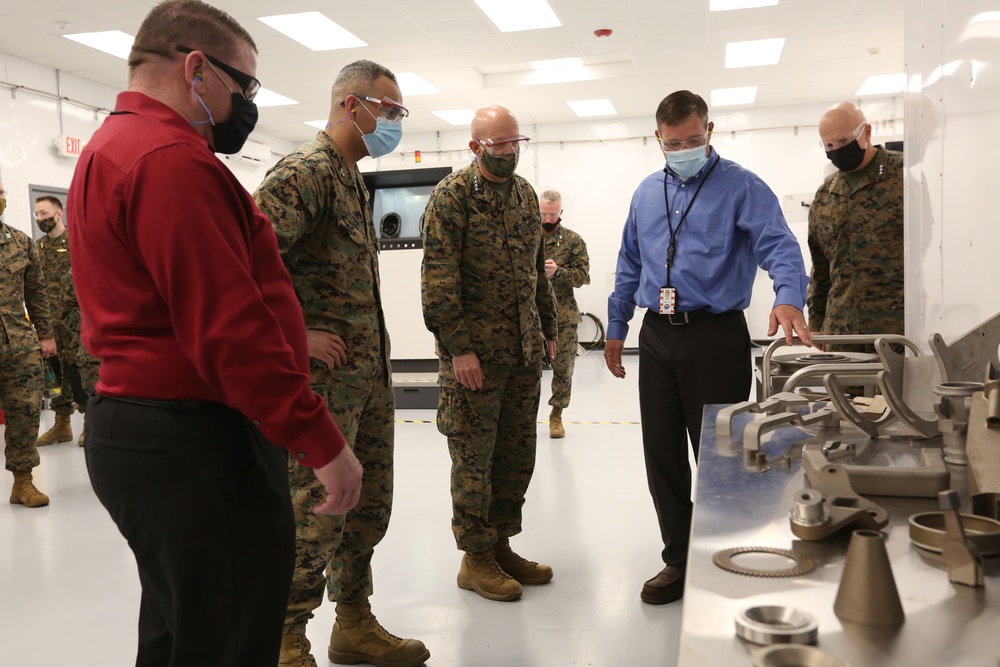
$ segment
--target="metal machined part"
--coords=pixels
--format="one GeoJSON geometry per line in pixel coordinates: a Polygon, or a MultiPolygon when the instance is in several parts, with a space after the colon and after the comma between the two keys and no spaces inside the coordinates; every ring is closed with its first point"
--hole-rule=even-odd
{"type": "Polygon", "coordinates": [[[956,465],[967,465],[966,440],[972,397],[976,392],[983,390],[983,382],[946,382],[937,385],[933,392],[938,398],[933,406],[938,417],[938,425],[944,444],[944,461],[956,465]]]}
{"type": "Polygon", "coordinates": [[[782,413],[768,415],[761,419],[757,419],[747,425],[744,431],[743,440],[744,450],[755,451],[759,451],[761,446],[763,437],[768,433],[782,426],[800,422],[800,414],[784,412],[782,413]]]}
{"type": "Polygon", "coordinates": [[[763,645],[780,644],[815,644],[818,637],[818,622],[814,616],[797,608],[775,605],[763,605],[746,608],[737,615],[735,621],[737,636],[755,644],[763,645]]]}
{"type": "Polygon", "coordinates": [[[716,552],[713,556],[713,563],[720,568],[741,575],[769,578],[797,577],[807,574],[815,569],[816,565],[815,560],[807,554],[786,549],[748,546],[731,548],[716,552]],[[738,564],[733,561],[733,557],[745,554],[768,554],[781,556],[792,560],[796,563],[788,568],[778,569],[749,568],[738,564]]]}
{"type": "MultiPolygon", "coordinates": [[[[941,553],[946,539],[945,520],[942,512],[924,512],[909,516],[909,536],[912,543],[916,546],[935,553],[941,553]]],[[[982,556],[1000,556],[1000,521],[976,515],[961,514],[963,530],[967,539],[973,544],[982,556]]]]}
{"type": "Polygon", "coordinates": [[[804,489],[798,492],[793,500],[793,506],[790,512],[790,519],[795,524],[808,527],[820,525],[826,522],[829,516],[825,506],[823,494],[815,489],[804,489]]]}
{"type": "Polygon", "coordinates": [[[753,654],[753,667],[850,667],[849,663],[823,649],[813,646],[798,644],[783,644],[764,647],[753,654]]]}
{"type": "Polygon", "coordinates": [[[731,435],[731,420],[737,415],[748,412],[750,413],[771,415],[785,410],[789,407],[805,406],[809,403],[808,399],[792,392],[776,393],[764,401],[758,402],[748,401],[734,404],[720,410],[716,417],[716,432],[720,435],[731,435]]]}
{"type": "Polygon", "coordinates": [[[957,491],[949,490],[939,493],[939,503],[942,510],[945,526],[945,540],[942,546],[942,553],[949,575],[949,580],[953,583],[974,587],[984,587],[984,578],[982,557],[974,544],[967,538],[959,510],[959,501],[957,491]]]}

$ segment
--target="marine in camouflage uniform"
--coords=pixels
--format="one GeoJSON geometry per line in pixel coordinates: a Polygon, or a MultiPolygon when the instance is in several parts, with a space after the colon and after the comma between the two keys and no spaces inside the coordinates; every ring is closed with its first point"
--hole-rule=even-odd
{"type": "Polygon", "coordinates": [[[57,372],[61,390],[60,394],[51,399],[50,405],[56,416],[55,425],[47,432],[38,437],[37,445],[41,446],[72,440],[70,421],[74,408],[73,378],[78,374],[75,362],[75,355],[66,351],[73,337],[79,337],[79,332],[70,331],[60,316],[63,310],[62,299],[62,284],[64,277],[70,275],[69,235],[63,223],[63,205],[56,197],[42,197],[35,202],[35,214],[37,223],[45,234],[36,242],[43,271],[46,278],[47,298],[51,311],[54,336],[59,356],[53,360],[53,370],[57,372]],[[56,233],[53,238],[48,232],[56,233]]]}
{"type": "Polygon", "coordinates": [[[565,432],[562,422],[562,410],[570,405],[572,381],[578,345],[578,334],[577,325],[582,319],[575,297],[574,290],[590,283],[589,268],[589,257],[586,244],[579,234],[561,224],[561,195],[554,191],[547,191],[542,194],[540,202],[542,217],[544,255],[546,259],[546,271],[555,293],[559,326],[558,351],[556,357],[550,361],[553,372],[549,405],[553,408],[549,418],[550,436],[556,438],[565,437],[565,432]]]}
{"type": "MultiPolygon", "coordinates": [[[[855,161],[865,150],[860,167],[848,159],[838,171],[827,177],[817,192],[809,211],[808,243],[812,259],[812,270],[807,301],[810,325],[816,334],[904,334],[903,154],[872,145],[868,125],[851,141],[841,148],[841,152],[855,150],[855,161]],[[861,149],[858,142],[867,142],[867,149],[861,149]]],[[[834,106],[824,117],[834,119],[823,142],[836,146],[837,127],[847,127],[845,139],[850,138],[859,118],[865,124],[864,118],[853,104],[834,106]]],[[[874,351],[873,346],[841,346],[830,348],[845,351],[874,351]]],[[[840,161],[836,149],[828,152],[835,164],[840,161]]]]}
{"type": "MultiPolygon", "coordinates": [[[[82,322],[82,318],[71,273],[67,273],[62,277],[61,286],[61,298],[60,302],[62,310],[58,317],[62,324],[69,333],[69,337],[66,342],[66,347],[61,350],[75,365],[79,374],[83,391],[89,396],[96,393],[96,383],[99,378],[99,372],[100,360],[90,354],[82,344],[80,333],[82,322]]],[[[79,443],[82,445],[82,435],[79,443]]]]}
{"type": "Polygon", "coordinates": [[[304,626],[321,603],[325,586],[331,601],[337,602],[337,620],[331,640],[330,659],[336,662],[370,662],[403,666],[420,664],[430,655],[421,642],[388,635],[371,616],[368,600],[373,591],[371,564],[374,549],[387,532],[393,499],[394,403],[390,361],[390,344],[381,300],[378,261],[379,245],[372,219],[369,195],[355,162],[369,154],[361,135],[376,125],[374,114],[358,96],[402,98],[391,72],[365,60],[345,67],[334,84],[334,105],[329,128],[273,166],[253,196],[259,207],[272,222],[281,253],[301,303],[310,340],[311,388],[321,397],[365,471],[359,503],[344,516],[316,515],[312,510],[325,496],[323,487],[311,470],[289,460],[289,476],[296,522],[296,560],[286,617],[280,665],[315,665],[304,636],[304,626]],[[330,367],[314,355],[314,338],[331,334],[345,345],[346,361],[330,367]],[[377,628],[365,630],[380,638],[357,646],[342,632],[344,624],[370,618],[377,628]],[[346,96],[351,104],[343,107],[336,102],[346,96]]]}
{"type": "Polygon", "coordinates": [[[505,580],[484,591],[466,575],[471,555],[483,576],[496,576],[488,553],[498,545],[509,550],[508,538],[521,532],[522,508],[535,463],[537,409],[539,403],[543,337],[553,342],[557,336],[556,306],[551,286],[545,275],[537,194],[526,180],[514,174],[499,184],[482,176],[481,163],[492,158],[478,142],[485,137],[509,137],[518,134],[516,120],[501,106],[478,111],[471,145],[479,160],[443,179],[435,188],[425,210],[422,273],[422,304],[425,323],[436,339],[440,392],[437,424],[440,432],[447,436],[452,465],[453,530],[459,550],[466,551],[458,583],[490,599],[507,600],[521,596],[520,586],[505,580]],[[482,388],[471,389],[456,371],[456,364],[469,358],[473,354],[481,371],[482,388]],[[496,125],[511,129],[489,133],[496,125]]]}
{"type": "MultiPolygon", "coordinates": [[[[32,507],[48,504],[49,499],[35,488],[32,481],[32,470],[39,465],[40,459],[35,443],[39,428],[43,370],[40,354],[40,340],[53,346],[51,321],[44,277],[35,243],[26,234],[0,222],[0,272],[4,278],[0,282],[0,405],[5,417],[5,467],[14,474],[15,481],[10,501],[32,507]],[[31,320],[25,317],[25,308],[31,320]]],[[[6,199],[0,199],[0,214],[6,206],[6,199]]]]}

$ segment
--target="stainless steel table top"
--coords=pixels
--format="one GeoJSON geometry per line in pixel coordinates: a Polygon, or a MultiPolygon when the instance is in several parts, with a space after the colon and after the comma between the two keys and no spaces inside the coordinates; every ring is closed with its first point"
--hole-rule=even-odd
{"type": "MultiPolygon", "coordinates": [[[[685,667],[705,667],[751,665],[754,646],[735,636],[735,618],[744,608],[761,605],[791,606],[816,616],[819,629],[818,646],[855,667],[994,666],[1000,664],[1000,558],[986,558],[986,588],[976,589],[950,583],[941,556],[911,545],[907,521],[911,514],[938,510],[937,499],[867,496],[890,512],[890,524],[882,531],[906,618],[900,629],[888,630],[842,623],[833,609],[851,531],[845,530],[820,542],[801,541],[792,534],[788,518],[794,493],[807,486],[799,448],[792,446],[804,441],[821,443],[832,439],[865,444],[859,458],[869,465],[920,466],[919,447],[940,445],[940,438],[922,442],[905,438],[871,441],[858,430],[788,427],[777,430],[761,448],[771,462],[792,450],[791,465],[776,465],[765,472],[745,460],[741,439],[745,425],[757,415],[743,413],[734,419],[730,436],[716,437],[715,419],[721,405],[706,406],[702,433],[678,665],[685,667]],[[716,567],[711,560],[716,551],[745,545],[803,550],[816,559],[817,569],[798,578],[762,578],[735,574],[716,567]]],[[[775,570],[791,563],[785,558],[750,554],[738,557],[738,564],[775,570]]],[[[961,493],[964,513],[969,511],[965,467],[950,466],[951,486],[961,493]]],[[[861,462],[850,457],[833,461],[842,464],[861,462]]]]}

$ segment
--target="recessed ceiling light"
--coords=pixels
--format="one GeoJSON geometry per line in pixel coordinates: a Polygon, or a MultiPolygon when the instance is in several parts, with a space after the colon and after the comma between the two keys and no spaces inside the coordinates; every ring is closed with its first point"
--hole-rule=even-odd
{"type": "Polygon", "coordinates": [[[118,30],[71,34],[63,35],[66,38],[117,57],[127,60],[134,41],[134,37],[118,30]]]}
{"type": "Polygon", "coordinates": [[[750,104],[754,102],[756,97],[758,86],[750,86],[748,87],[741,87],[721,89],[713,89],[710,93],[712,107],[729,106],[735,105],[750,104]]]}
{"type": "Polygon", "coordinates": [[[532,61],[528,63],[535,69],[544,69],[570,67],[579,67],[583,65],[582,58],[573,57],[567,58],[532,61]]]}
{"type": "Polygon", "coordinates": [[[709,11],[723,11],[754,8],[761,7],[774,6],[778,4],[779,0],[710,0],[709,11]]]}
{"type": "Polygon", "coordinates": [[[1000,11],[988,11],[990,12],[985,12],[975,15],[969,22],[970,24],[988,22],[1000,22],[1000,11]]]}
{"type": "Polygon", "coordinates": [[[292,39],[315,51],[321,51],[368,46],[366,43],[318,11],[260,17],[259,20],[292,39]]]}
{"type": "Polygon", "coordinates": [[[453,125],[461,126],[462,125],[470,125],[475,113],[472,109],[459,109],[455,110],[449,110],[431,111],[432,114],[453,125]]]}
{"type": "Polygon", "coordinates": [[[778,63],[786,38],[774,38],[770,39],[726,43],[725,68],[738,68],[754,66],[771,65],[778,63]]]}
{"type": "Polygon", "coordinates": [[[319,130],[325,130],[328,123],[328,121],[324,119],[324,120],[307,121],[304,123],[319,130]]]}
{"type": "Polygon", "coordinates": [[[396,73],[396,78],[400,89],[404,96],[437,93],[442,92],[438,88],[415,73],[410,72],[396,73]]]}
{"type": "Polygon", "coordinates": [[[546,0],[473,0],[501,32],[509,32],[558,27],[562,25],[560,21],[546,0]]]}
{"type": "Polygon", "coordinates": [[[261,87],[254,99],[254,104],[259,107],[266,107],[298,104],[299,102],[295,100],[279,94],[266,88],[261,87]]]}
{"type": "Polygon", "coordinates": [[[897,74],[877,75],[869,76],[857,90],[855,94],[859,96],[867,95],[890,94],[894,94],[903,92],[906,86],[906,76],[902,73],[897,74]]]}
{"type": "Polygon", "coordinates": [[[609,99],[598,99],[571,101],[566,103],[577,116],[584,117],[606,115],[617,115],[617,111],[609,99]]]}

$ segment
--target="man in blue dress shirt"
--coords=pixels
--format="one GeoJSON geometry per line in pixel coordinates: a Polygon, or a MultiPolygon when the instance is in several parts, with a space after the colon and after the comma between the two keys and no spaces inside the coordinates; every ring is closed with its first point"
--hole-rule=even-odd
{"type": "Polygon", "coordinates": [[[657,138],[666,158],[666,168],[643,179],[632,197],[618,258],[615,288],[608,301],[608,332],[604,358],[613,376],[624,378],[621,352],[635,306],[647,308],[639,336],[639,396],[647,478],[664,543],[662,571],[643,585],[641,599],[648,604],[665,604],[682,598],[692,511],[688,435],[697,457],[704,404],[729,404],[747,400],[751,386],[751,342],[743,310],[749,306],[757,265],[766,270],[774,283],[775,301],[769,320],[768,336],[782,328],[789,344],[794,336],[812,344],[803,314],[808,281],[799,245],[785,222],[776,196],[759,177],[732,161],[722,159],[709,144],[713,128],[704,99],[686,90],[672,93],[659,104],[656,112],[657,138]]]}

